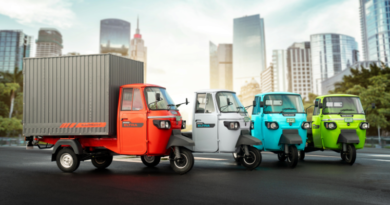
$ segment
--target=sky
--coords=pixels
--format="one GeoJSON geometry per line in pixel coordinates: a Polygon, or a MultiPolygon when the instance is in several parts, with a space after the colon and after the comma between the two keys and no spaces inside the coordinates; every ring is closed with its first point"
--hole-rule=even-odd
{"type": "MultiPolygon", "coordinates": [[[[0,30],[20,30],[37,40],[39,28],[57,28],[63,36],[63,54],[70,52],[77,52],[83,54],[95,54],[99,52],[99,38],[100,20],[108,18],[118,18],[131,23],[131,35],[134,36],[138,15],[140,19],[140,31],[148,49],[148,83],[156,84],[166,87],[171,96],[176,103],[184,102],[187,97],[191,103],[194,97],[194,91],[209,88],[209,40],[216,44],[233,42],[233,19],[244,16],[258,14],[264,19],[267,59],[266,63],[268,67],[272,60],[272,49],[286,49],[295,42],[310,41],[310,35],[317,33],[338,33],[353,36],[358,43],[361,52],[361,37],[359,15],[359,0],[154,0],[113,0],[109,1],[91,0],[0,0],[0,30]]],[[[191,104],[181,108],[190,118],[191,104]]],[[[35,42],[32,49],[32,57],[35,56],[35,42]]]]}

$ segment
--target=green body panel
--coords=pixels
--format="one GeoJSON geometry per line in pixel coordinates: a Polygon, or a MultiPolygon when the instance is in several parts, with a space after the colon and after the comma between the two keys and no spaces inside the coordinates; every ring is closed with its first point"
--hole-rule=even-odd
{"type": "MultiPolygon", "coordinates": [[[[364,114],[353,114],[353,117],[343,117],[339,114],[322,114],[323,109],[320,109],[320,113],[317,115],[313,115],[312,119],[313,123],[312,130],[313,140],[308,140],[313,142],[315,148],[322,149],[338,150],[342,150],[342,143],[337,143],[341,130],[342,129],[350,129],[355,130],[359,138],[360,142],[359,144],[354,144],[356,149],[360,149],[364,148],[366,137],[366,131],[359,128],[361,122],[366,122],[364,114]],[[333,130],[327,129],[325,126],[325,122],[334,122],[337,124],[337,128],[333,130]],[[348,126],[344,118],[353,118],[353,122],[350,122],[350,125],[348,126]]],[[[319,99],[322,104],[324,97],[359,97],[355,95],[339,94],[335,94],[333,95],[326,95],[317,97],[316,100],[319,99]]],[[[342,115],[348,115],[347,113],[342,115]]]]}

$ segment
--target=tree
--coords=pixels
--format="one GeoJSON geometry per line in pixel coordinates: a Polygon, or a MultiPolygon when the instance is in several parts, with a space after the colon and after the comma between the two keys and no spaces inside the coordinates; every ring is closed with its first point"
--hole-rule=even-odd
{"type": "Polygon", "coordinates": [[[314,110],[314,106],[311,105],[314,105],[314,101],[318,96],[313,93],[309,93],[309,97],[308,101],[305,101],[305,98],[303,101],[305,111],[307,110],[307,121],[310,122],[312,121],[312,115],[314,110]],[[308,110],[307,107],[308,108],[309,108],[308,110]]]}
{"type": "Polygon", "coordinates": [[[367,80],[367,87],[363,87],[362,85],[356,85],[352,88],[348,89],[347,92],[348,93],[359,95],[363,106],[363,108],[370,107],[371,103],[375,103],[378,109],[373,109],[366,113],[366,118],[374,128],[375,127],[379,126],[382,128],[387,128],[390,126],[390,122],[387,120],[390,115],[390,93],[385,90],[389,90],[390,86],[390,73],[385,75],[380,75],[372,77],[367,80]]]}
{"type": "Polygon", "coordinates": [[[9,118],[12,118],[12,114],[14,110],[14,101],[16,96],[16,92],[21,88],[23,87],[23,74],[21,70],[20,71],[18,67],[15,67],[13,73],[5,72],[0,72],[0,75],[3,75],[7,83],[3,84],[2,90],[4,94],[5,93],[10,94],[10,101],[9,118]]]}
{"type": "Polygon", "coordinates": [[[7,134],[7,135],[14,131],[20,132],[21,130],[22,132],[23,126],[21,120],[14,117],[15,118],[3,118],[1,115],[0,118],[0,132],[8,133],[7,134]]]}

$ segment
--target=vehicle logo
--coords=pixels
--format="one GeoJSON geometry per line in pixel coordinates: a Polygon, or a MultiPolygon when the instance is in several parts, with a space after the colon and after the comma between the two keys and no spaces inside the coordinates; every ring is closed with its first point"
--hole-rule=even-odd
{"type": "Polygon", "coordinates": [[[126,122],[122,122],[122,127],[130,128],[143,127],[143,124],[145,123],[133,123],[129,121],[124,121],[126,122]]]}
{"type": "Polygon", "coordinates": [[[211,128],[215,127],[215,124],[209,124],[201,123],[197,123],[196,127],[199,128],[211,128]]]}
{"type": "Polygon", "coordinates": [[[286,118],[287,123],[295,123],[295,118],[286,118]]]}

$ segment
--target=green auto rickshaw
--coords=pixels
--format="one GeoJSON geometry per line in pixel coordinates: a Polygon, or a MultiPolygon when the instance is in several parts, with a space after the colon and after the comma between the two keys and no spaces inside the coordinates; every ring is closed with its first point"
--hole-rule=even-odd
{"type": "MultiPolygon", "coordinates": [[[[339,94],[331,94],[317,97],[314,102],[314,108],[312,120],[312,129],[308,131],[307,138],[308,138],[305,150],[300,152],[300,159],[304,159],[305,153],[306,152],[330,150],[340,153],[342,160],[351,165],[356,161],[356,149],[361,149],[364,147],[366,136],[366,131],[369,127],[369,123],[366,121],[365,112],[363,108],[359,97],[355,95],[339,94]]],[[[375,104],[372,104],[372,108],[375,108],[375,104]]]]}

